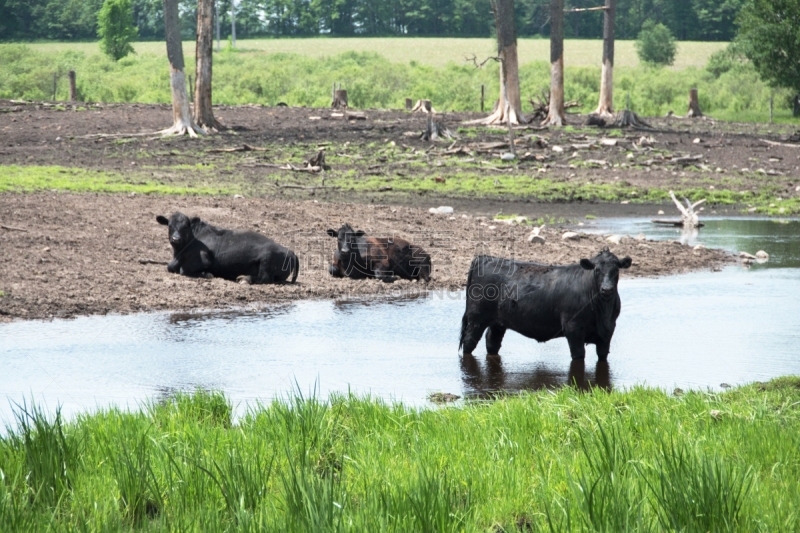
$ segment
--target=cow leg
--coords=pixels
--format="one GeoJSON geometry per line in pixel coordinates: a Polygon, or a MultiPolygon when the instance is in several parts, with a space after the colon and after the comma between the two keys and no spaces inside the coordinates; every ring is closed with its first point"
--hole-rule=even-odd
{"type": "Polygon", "coordinates": [[[599,361],[606,361],[608,357],[610,350],[610,342],[600,341],[596,343],[596,352],[599,361]]]}
{"type": "Polygon", "coordinates": [[[481,320],[479,315],[466,315],[462,319],[462,327],[461,342],[463,349],[463,354],[472,354],[472,353],[480,340],[488,324],[481,320]]]}
{"type": "Polygon", "coordinates": [[[489,327],[486,333],[485,340],[487,354],[492,355],[499,355],[499,352],[506,329],[506,328],[496,324],[489,327]]]}
{"type": "Polygon", "coordinates": [[[581,335],[571,334],[567,334],[566,336],[569,346],[571,354],[571,358],[574,360],[585,359],[585,350],[584,337],[581,335]]]}

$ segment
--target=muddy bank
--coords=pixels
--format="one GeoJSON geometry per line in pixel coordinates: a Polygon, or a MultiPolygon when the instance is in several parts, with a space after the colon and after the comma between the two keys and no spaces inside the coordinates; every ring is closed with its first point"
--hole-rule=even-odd
{"type": "MultiPolygon", "coordinates": [[[[406,292],[416,295],[422,287],[419,283],[402,281],[389,285],[376,281],[352,281],[331,278],[326,271],[336,244],[324,231],[346,221],[375,235],[399,235],[423,246],[433,256],[433,280],[426,288],[456,290],[462,288],[471,259],[477,252],[549,263],[566,263],[592,256],[607,244],[601,236],[586,236],[574,241],[562,241],[560,228],[545,227],[546,245],[527,243],[530,227],[499,223],[456,210],[453,216],[431,215],[424,209],[405,206],[351,204],[257,198],[172,197],[156,196],[54,193],[20,194],[0,194],[2,224],[26,231],[0,229],[0,320],[146,311],[236,307],[307,298],[342,298],[406,292]],[[155,216],[177,210],[202,218],[218,226],[257,230],[294,249],[302,262],[297,284],[277,286],[246,286],[219,279],[192,279],[168,273],[163,263],[172,258],[165,228],[155,223],[155,216]]],[[[633,266],[624,276],[656,276],[702,269],[716,269],[733,259],[722,250],[699,250],[673,243],[627,239],[611,248],[614,253],[633,257],[633,266]]]]}

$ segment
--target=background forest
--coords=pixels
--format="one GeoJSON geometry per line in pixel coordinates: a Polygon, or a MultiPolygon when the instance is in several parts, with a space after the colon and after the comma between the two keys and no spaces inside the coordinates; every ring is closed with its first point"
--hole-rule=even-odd
{"type": "MultiPolygon", "coordinates": [[[[379,36],[402,35],[425,36],[489,36],[494,31],[489,0],[237,0],[235,13],[237,37],[334,35],[341,36],[379,36]]],[[[617,0],[616,33],[618,39],[634,39],[647,19],[665,24],[677,39],[727,41],[735,36],[734,19],[744,0],[617,0]]],[[[97,15],[103,0],[0,0],[0,40],[92,40],[96,38],[97,15]]],[[[549,0],[528,0],[516,3],[518,35],[522,37],[549,36],[549,0]]],[[[163,39],[163,0],[132,0],[135,22],[141,39],[163,39]]],[[[568,38],[602,38],[602,13],[581,13],[566,15],[564,35],[568,38]]],[[[183,37],[192,38],[195,31],[196,0],[180,0],[183,37]]],[[[231,0],[218,0],[223,39],[230,34],[231,0]]],[[[602,3],[597,0],[567,0],[566,8],[592,7],[602,3]]]]}

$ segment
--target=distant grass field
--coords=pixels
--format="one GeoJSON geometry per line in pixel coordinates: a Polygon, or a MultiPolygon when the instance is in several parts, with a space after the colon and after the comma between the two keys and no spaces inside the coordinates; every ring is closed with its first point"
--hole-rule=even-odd
{"type": "MultiPolygon", "coordinates": [[[[495,52],[496,42],[489,38],[305,38],[301,39],[254,39],[237,41],[237,48],[244,51],[275,53],[292,53],[316,58],[337,55],[349,51],[378,53],[393,63],[408,63],[413,60],[420,64],[440,68],[450,63],[465,64],[465,58],[474,55],[481,61],[495,52]]],[[[671,68],[677,71],[689,67],[703,68],[711,54],[728,45],[722,42],[679,42],[675,64],[671,68]]],[[[602,40],[565,40],[565,63],[569,66],[600,66],[602,55],[602,40]]],[[[518,43],[520,64],[549,60],[549,39],[519,39],[518,43]]],[[[50,42],[30,44],[31,48],[45,52],[79,51],[88,55],[100,51],[97,43],[75,43],[50,42]]],[[[615,66],[634,67],[640,64],[632,41],[617,40],[615,44],[615,66]]],[[[165,42],[138,42],[133,45],[137,53],[166,54],[165,42]]],[[[184,44],[184,53],[187,58],[194,57],[194,41],[186,40],[184,44]]]]}

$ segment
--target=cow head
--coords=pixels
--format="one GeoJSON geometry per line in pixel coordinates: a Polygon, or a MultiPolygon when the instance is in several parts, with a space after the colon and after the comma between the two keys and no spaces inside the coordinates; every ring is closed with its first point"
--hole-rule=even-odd
{"type": "Polygon", "coordinates": [[[338,231],[331,229],[327,229],[327,234],[332,237],[337,238],[337,249],[340,253],[349,254],[353,249],[357,250],[357,239],[364,236],[366,233],[360,230],[356,231],[348,224],[346,222],[338,231]]]}
{"type": "Polygon", "coordinates": [[[620,260],[605,247],[602,251],[591,260],[587,259],[581,259],[580,264],[583,269],[593,271],[595,283],[602,298],[608,300],[616,293],[619,275],[619,269],[625,269],[629,268],[632,262],[631,258],[627,256],[620,260]]]}
{"type": "Polygon", "coordinates": [[[157,223],[169,226],[169,239],[170,243],[174,248],[179,249],[183,248],[189,244],[194,238],[192,230],[192,222],[198,219],[192,219],[179,212],[175,212],[169,219],[160,215],[156,217],[157,223]]]}

